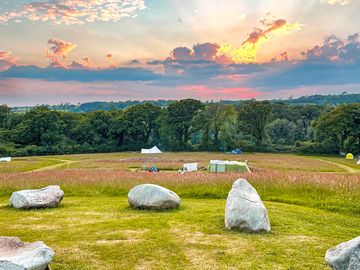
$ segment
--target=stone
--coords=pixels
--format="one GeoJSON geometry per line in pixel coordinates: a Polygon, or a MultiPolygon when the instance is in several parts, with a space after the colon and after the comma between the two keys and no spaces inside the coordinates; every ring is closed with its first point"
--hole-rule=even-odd
{"type": "Polygon", "coordinates": [[[338,245],[326,251],[325,258],[326,261],[332,269],[337,270],[356,270],[360,269],[360,236],[349,241],[341,243],[338,245]]]}
{"type": "Polygon", "coordinates": [[[31,243],[22,242],[19,238],[15,237],[0,237],[0,270],[48,270],[54,255],[54,251],[43,243],[39,241],[31,243]]]}
{"type": "Polygon", "coordinates": [[[25,190],[14,192],[11,197],[9,202],[10,206],[16,208],[21,209],[44,208],[48,208],[57,207],[63,199],[64,193],[59,186],[54,185],[50,186],[40,189],[36,190],[25,190]]]}
{"type": "Polygon", "coordinates": [[[133,187],[128,194],[128,201],[130,205],[135,208],[146,209],[163,210],[172,208],[176,208],[180,205],[181,201],[179,196],[174,192],[170,190],[160,186],[152,184],[144,184],[133,187]]]}
{"type": "Polygon", "coordinates": [[[227,229],[244,231],[251,232],[271,232],[270,223],[267,211],[260,197],[255,189],[244,179],[238,179],[233,183],[232,188],[228,195],[226,203],[225,216],[225,225],[227,229]]]}

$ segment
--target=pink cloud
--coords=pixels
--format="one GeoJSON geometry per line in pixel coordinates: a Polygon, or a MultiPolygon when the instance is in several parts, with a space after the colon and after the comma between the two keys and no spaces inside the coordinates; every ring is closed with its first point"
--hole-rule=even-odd
{"type": "Polygon", "coordinates": [[[41,2],[32,2],[23,5],[18,9],[0,14],[0,23],[5,23],[11,20],[16,20],[18,21],[23,18],[26,18],[32,21],[51,21],[57,24],[80,24],[90,23],[98,21],[117,21],[124,17],[135,17],[139,11],[145,8],[144,0],[85,0],[48,0],[41,2]]]}
{"type": "Polygon", "coordinates": [[[211,88],[207,86],[203,85],[187,85],[178,87],[179,90],[187,92],[188,94],[200,99],[251,99],[256,97],[262,94],[262,92],[246,87],[241,87],[219,88],[211,88]]]}
{"type": "Polygon", "coordinates": [[[6,70],[11,67],[11,66],[16,64],[16,59],[12,54],[10,51],[0,51],[0,71],[2,71],[6,70]]]}

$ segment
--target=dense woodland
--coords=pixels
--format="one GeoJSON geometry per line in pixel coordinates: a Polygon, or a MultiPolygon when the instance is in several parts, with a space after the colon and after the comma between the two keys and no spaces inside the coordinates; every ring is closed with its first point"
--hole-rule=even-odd
{"type": "MultiPolygon", "coordinates": [[[[175,100],[147,100],[143,101],[135,100],[131,100],[127,101],[107,102],[88,102],[74,105],[76,104],[65,103],[57,105],[47,105],[45,106],[53,110],[73,112],[88,112],[100,110],[104,110],[125,109],[130,106],[143,104],[148,103],[164,108],[169,106],[175,100]]],[[[293,98],[291,97],[285,100],[270,100],[271,103],[275,103],[280,102],[287,104],[300,105],[334,105],[347,104],[356,102],[360,102],[360,94],[348,94],[346,91],[341,94],[335,95],[320,95],[304,96],[297,98],[293,98]]],[[[247,101],[241,100],[223,100],[219,103],[225,104],[229,104],[237,106],[242,104],[247,101]]],[[[12,108],[12,111],[17,112],[26,112],[34,107],[24,107],[16,107],[12,108]]],[[[205,104],[212,103],[210,100],[209,102],[205,102],[205,104]]]]}
{"type": "Polygon", "coordinates": [[[275,102],[251,100],[235,104],[203,102],[191,99],[170,102],[166,107],[147,103],[129,106],[125,109],[102,110],[83,113],[68,112],[52,110],[45,106],[35,107],[24,113],[13,112],[7,105],[0,106],[0,155],[22,156],[31,155],[124,151],[139,151],[139,149],[156,145],[162,150],[169,151],[227,151],[239,148],[245,151],[257,151],[270,152],[289,151],[305,153],[327,153],[336,154],[344,152],[360,153],[360,103],[354,103],[338,105],[293,105],[282,102],[275,102]]]}

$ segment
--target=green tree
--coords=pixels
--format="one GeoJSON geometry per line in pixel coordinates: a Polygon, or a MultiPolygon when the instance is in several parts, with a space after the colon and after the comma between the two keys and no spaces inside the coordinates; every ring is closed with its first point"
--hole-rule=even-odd
{"type": "Polygon", "coordinates": [[[292,145],[294,142],[296,130],[296,124],[293,122],[291,122],[286,119],[277,119],[268,124],[267,128],[267,132],[269,136],[272,143],[277,144],[281,144],[292,145]]]}
{"type": "Polygon", "coordinates": [[[156,140],[157,132],[157,120],[160,115],[161,111],[160,107],[155,106],[149,103],[144,103],[146,104],[132,106],[125,110],[122,119],[122,126],[125,133],[125,138],[126,142],[131,149],[138,149],[142,147],[148,146],[156,140]]]}
{"type": "Polygon", "coordinates": [[[247,133],[255,138],[258,143],[264,143],[266,136],[265,128],[267,123],[270,118],[271,112],[271,106],[270,102],[266,101],[261,101],[251,100],[246,102],[241,108],[240,106],[238,120],[239,118],[239,131],[247,133]]]}
{"type": "Polygon", "coordinates": [[[355,104],[341,105],[330,111],[323,113],[315,124],[315,135],[316,141],[322,144],[330,152],[338,151],[339,152],[350,152],[359,153],[360,145],[360,103],[353,103],[355,104]]]}
{"type": "Polygon", "coordinates": [[[211,150],[221,150],[228,149],[233,143],[236,132],[237,113],[233,105],[224,105],[220,103],[209,103],[203,111],[194,116],[193,120],[193,124],[195,128],[201,132],[201,141],[202,149],[211,150]]]}
{"type": "Polygon", "coordinates": [[[204,105],[200,101],[192,99],[186,99],[184,100],[177,101],[169,105],[169,106],[160,119],[162,126],[160,130],[160,133],[164,142],[168,148],[175,150],[185,150],[189,149],[189,142],[191,134],[194,130],[193,128],[192,121],[193,117],[203,109],[204,105]]]}
{"type": "Polygon", "coordinates": [[[15,128],[11,134],[13,141],[16,143],[24,145],[30,145],[43,146],[50,147],[59,143],[65,138],[64,133],[64,129],[65,125],[60,116],[59,112],[50,110],[46,107],[36,107],[25,114],[22,120],[15,128]]]}
{"type": "Polygon", "coordinates": [[[11,108],[6,105],[0,105],[0,128],[5,128],[7,124],[7,120],[11,112],[11,108]]]}

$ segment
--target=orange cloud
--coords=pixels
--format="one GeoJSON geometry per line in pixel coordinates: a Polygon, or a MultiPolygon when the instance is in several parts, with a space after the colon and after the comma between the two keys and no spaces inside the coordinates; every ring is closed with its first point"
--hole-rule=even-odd
{"type": "Polygon", "coordinates": [[[60,58],[65,59],[71,51],[77,47],[77,45],[70,42],[68,42],[58,39],[50,39],[49,41],[48,39],[48,44],[54,45],[49,48],[45,48],[45,59],[50,59],[51,61],[52,62],[48,65],[51,67],[56,67],[67,68],[66,64],[59,60],[58,58],[60,58]]]}
{"type": "Polygon", "coordinates": [[[297,23],[289,23],[283,19],[278,19],[269,23],[262,19],[263,24],[267,26],[267,28],[263,30],[263,29],[256,28],[253,32],[249,34],[248,38],[243,42],[241,46],[237,48],[233,48],[232,44],[225,44],[221,45],[217,53],[218,57],[225,56],[233,62],[238,63],[251,63],[257,61],[257,55],[260,48],[263,44],[272,39],[278,36],[282,36],[301,29],[301,24],[297,23]]]}
{"type": "Polygon", "coordinates": [[[66,58],[69,53],[77,47],[77,45],[70,42],[68,42],[58,39],[50,39],[48,42],[48,44],[52,44],[55,46],[50,47],[50,50],[57,56],[59,56],[63,58],[66,58]]]}

